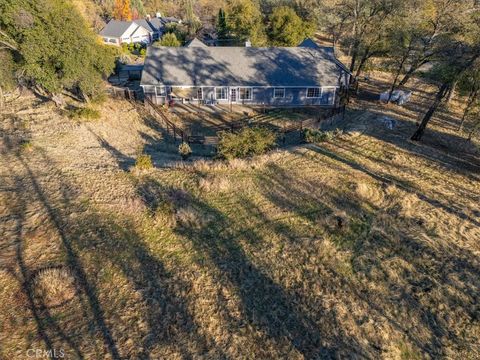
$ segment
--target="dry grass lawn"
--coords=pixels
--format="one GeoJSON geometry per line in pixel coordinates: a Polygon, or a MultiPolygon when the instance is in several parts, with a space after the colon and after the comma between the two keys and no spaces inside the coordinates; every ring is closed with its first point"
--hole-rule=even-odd
{"type": "Polygon", "coordinates": [[[70,120],[50,105],[25,96],[3,112],[0,146],[0,359],[24,359],[29,349],[63,349],[69,359],[114,358],[152,359],[227,358],[263,359],[370,358],[394,359],[449,358],[480,358],[480,157],[474,146],[463,141],[450,125],[454,119],[444,114],[436,118],[421,144],[408,142],[423,104],[420,96],[431,97],[428,88],[406,108],[355,102],[347,115],[344,135],[326,143],[293,147],[250,160],[238,160],[227,163],[199,160],[184,165],[163,141],[160,129],[128,103],[110,100],[103,107],[101,120],[86,122],[70,120]],[[129,171],[141,151],[151,154],[156,168],[141,172],[129,171]],[[389,131],[381,120],[386,113],[398,120],[394,129],[389,131]]]}

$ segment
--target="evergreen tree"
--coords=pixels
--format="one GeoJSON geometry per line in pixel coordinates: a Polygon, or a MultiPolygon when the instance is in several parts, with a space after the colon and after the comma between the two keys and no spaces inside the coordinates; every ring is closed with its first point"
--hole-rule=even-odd
{"type": "Polygon", "coordinates": [[[216,28],[219,40],[220,39],[224,39],[228,37],[228,28],[226,16],[225,12],[221,7],[218,12],[216,28]]]}
{"type": "Polygon", "coordinates": [[[278,46],[296,46],[306,38],[312,36],[314,32],[314,28],[312,24],[304,21],[298,16],[292,8],[286,6],[282,6],[275,9],[270,17],[270,21],[268,34],[272,44],[278,46]]]}
{"type": "Polygon", "coordinates": [[[266,44],[267,40],[264,27],[262,14],[257,3],[251,0],[229,0],[227,11],[228,9],[229,28],[233,36],[240,42],[251,41],[252,45],[257,46],[261,46],[266,44]]]}
{"type": "Polygon", "coordinates": [[[155,42],[154,46],[158,47],[161,46],[173,47],[177,47],[181,46],[181,42],[179,41],[174,33],[165,33],[159,41],[155,42]]]}

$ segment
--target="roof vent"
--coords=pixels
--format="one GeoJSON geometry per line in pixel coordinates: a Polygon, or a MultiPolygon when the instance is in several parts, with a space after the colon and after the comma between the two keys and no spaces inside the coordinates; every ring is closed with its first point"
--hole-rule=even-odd
{"type": "Polygon", "coordinates": [[[247,40],[245,43],[245,47],[251,47],[252,45],[250,40],[247,40]]]}
{"type": "Polygon", "coordinates": [[[161,18],[162,16],[160,12],[157,12],[156,14],[156,18],[161,18]]]}

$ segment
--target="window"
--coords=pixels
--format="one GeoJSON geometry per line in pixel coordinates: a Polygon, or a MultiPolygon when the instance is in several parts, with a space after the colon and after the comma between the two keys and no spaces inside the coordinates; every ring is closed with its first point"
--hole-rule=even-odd
{"type": "Polygon", "coordinates": [[[166,87],[164,86],[157,86],[156,88],[156,92],[157,96],[165,96],[166,94],[166,87]]]}
{"type": "Polygon", "coordinates": [[[117,40],[115,39],[109,39],[109,42],[112,43],[117,43],[117,40]]]}
{"type": "Polygon", "coordinates": [[[276,98],[284,98],[285,96],[285,88],[274,88],[274,93],[273,97],[276,98]]]}
{"type": "Polygon", "coordinates": [[[194,87],[192,92],[194,97],[192,98],[195,100],[202,100],[203,98],[203,88],[201,87],[194,87]]]}
{"type": "Polygon", "coordinates": [[[228,98],[228,88],[226,87],[216,87],[215,90],[215,99],[220,100],[227,100],[228,98]]]}
{"type": "Polygon", "coordinates": [[[322,88],[321,100],[321,104],[328,105],[333,105],[335,100],[335,93],[336,89],[332,87],[328,87],[330,88],[322,88]]]}
{"type": "Polygon", "coordinates": [[[316,87],[317,88],[307,88],[307,98],[319,98],[320,96],[320,88],[316,87]]]}
{"type": "Polygon", "coordinates": [[[252,88],[239,88],[239,96],[240,100],[252,100],[252,88]]]}

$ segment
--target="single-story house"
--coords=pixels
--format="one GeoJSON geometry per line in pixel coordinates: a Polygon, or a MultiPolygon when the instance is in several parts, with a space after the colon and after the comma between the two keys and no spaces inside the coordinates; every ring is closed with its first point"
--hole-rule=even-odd
{"type": "Polygon", "coordinates": [[[309,39],[296,47],[209,47],[196,38],[184,47],[148,47],[141,82],[145,96],[157,104],[170,103],[171,100],[185,102],[202,103],[211,105],[236,103],[241,104],[271,106],[317,106],[334,107],[339,104],[339,93],[348,86],[350,74],[347,68],[336,59],[332,47],[320,47],[309,39]]]}
{"type": "Polygon", "coordinates": [[[163,34],[165,30],[165,26],[169,23],[177,23],[180,21],[171,17],[153,17],[155,18],[138,19],[131,21],[110,20],[104,28],[100,31],[100,35],[106,44],[116,45],[120,45],[123,43],[143,43],[148,44],[160,38],[163,34]]]}

